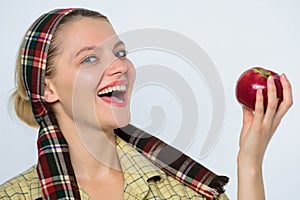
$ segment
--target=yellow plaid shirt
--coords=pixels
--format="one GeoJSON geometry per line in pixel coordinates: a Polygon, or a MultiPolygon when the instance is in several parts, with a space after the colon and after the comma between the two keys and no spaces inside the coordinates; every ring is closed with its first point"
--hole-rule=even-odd
{"type": "MultiPolygon", "coordinates": [[[[118,154],[123,171],[124,181],[124,199],[149,199],[153,200],[164,199],[185,199],[200,200],[205,198],[188,187],[184,185],[155,166],[147,159],[119,137],[116,137],[116,141],[118,154]]],[[[28,170],[0,186],[0,200],[6,200],[10,199],[17,200],[34,200],[42,197],[38,176],[36,170],[36,166],[32,166],[28,170]]],[[[90,200],[89,195],[79,186],[81,197],[82,200],[90,200]]],[[[226,200],[228,199],[224,193],[217,199],[222,200],[226,200]]]]}

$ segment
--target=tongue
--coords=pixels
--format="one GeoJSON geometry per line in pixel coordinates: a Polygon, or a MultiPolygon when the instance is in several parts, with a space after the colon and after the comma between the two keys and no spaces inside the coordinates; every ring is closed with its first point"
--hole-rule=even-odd
{"type": "Polygon", "coordinates": [[[117,98],[119,97],[112,96],[111,98],[112,102],[116,102],[121,103],[123,102],[123,99],[121,98],[117,98]]]}
{"type": "Polygon", "coordinates": [[[108,102],[111,102],[122,103],[124,100],[123,92],[113,92],[112,95],[104,96],[99,97],[108,102]]]}
{"type": "Polygon", "coordinates": [[[123,94],[125,93],[121,92],[114,92],[113,91],[112,98],[116,98],[120,100],[120,101],[124,101],[124,97],[123,94]]]}

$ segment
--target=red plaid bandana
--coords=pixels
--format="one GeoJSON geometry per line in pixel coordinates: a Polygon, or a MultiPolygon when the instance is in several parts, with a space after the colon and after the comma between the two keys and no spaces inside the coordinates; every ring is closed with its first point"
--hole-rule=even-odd
{"type": "MultiPolygon", "coordinates": [[[[49,199],[53,200],[60,199],[80,199],[79,189],[71,162],[67,143],[63,135],[60,130],[54,114],[50,112],[48,104],[44,100],[44,96],[45,73],[47,62],[47,57],[48,51],[53,34],[57,26],[63,17],[76,9],[71,8],[69,9],[59,9],[51,11],[43,15],[37,20],[34,23],[26,34],[22,47],[22,55],[21,60],[24,84],[29,98],[31,102],[32,109],[36,120],[40,126],[38,139],[37,143],[38,147],[38,161],[37,170],[44,199],[49,199]]],[[[156,165],[169,174],[209,199],[213,199],[224,192],[223,186],[228,182],[228,178],[223,176],[218,176],[206,168],[180,152],[166,144],[157,138],[146,133],[131,125],[126,126],[128,127],[114,130],[116,134],[129,143],[156,165]],[[149,148],[149,146],[155,146],[158,148],[149,148]],[[174,159],[170,164],[170,159],[174,159]]]]}
{"type": "Polygon", "coordinates": [[[229,178],[225,176],[219,176],[214,173],[202,165],[198,163],[186,155],[152,135],[133,126],[129,124],[126,127],[117,129],[115,131],[116,136],[117,135],[125,141],[131,144],[137,151],[141,153],[153,163],[165,172],[194,190],[206,197],[207,200],[212,200],[216,198],[221,194],[224,193],[224,186],[229,180],[229,178]]]}
{"type": "Polygon", "coordinates": [[[67,142],[64,138],[53,115],[49,112],[48,105],[45,101],[43,96],[44,92],[45,76],[46,65],[47,59],[47,55],[51,40],[56,27],[64,16],[73,11],[75,9],[58,9],[45,14],[35,21],[35,22],[27,33],[24,42],[23,41],[21,62],[23,69],[23,79],[27,93],[31,102],[34,115],[36,120],[40,126],[37,144],[38,148],[38,161],[37,170],[44,199],[49,199],[53,200],[58,199],[80,199],[79,190],[71,163],[67,142]]]}

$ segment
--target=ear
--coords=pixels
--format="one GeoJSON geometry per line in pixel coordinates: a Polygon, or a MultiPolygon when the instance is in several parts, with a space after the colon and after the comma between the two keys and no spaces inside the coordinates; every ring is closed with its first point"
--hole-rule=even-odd
{"type": "Polygon", "coordinates": [[[58,101],[59,100],[58,95],[56,91],[52,81],[50,79],[46,79],[45,81],[44,94],[45,101],[48,103],[53,103],[58,101]]]}

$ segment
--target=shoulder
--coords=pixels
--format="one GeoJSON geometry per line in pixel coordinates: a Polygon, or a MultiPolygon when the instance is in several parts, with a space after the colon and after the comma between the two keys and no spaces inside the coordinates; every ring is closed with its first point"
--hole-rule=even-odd
{"type": "Polygon", "coordinates": [[[6,200],[11,199],[31,199],[32,193],[33,193],[32,189],[34,188],[38,188],[39,186],[38,176],[36,170],[36,166],[34,165],[22,173],[11,179],[1,185],[0,186],[0,199],[6,200]]]}

